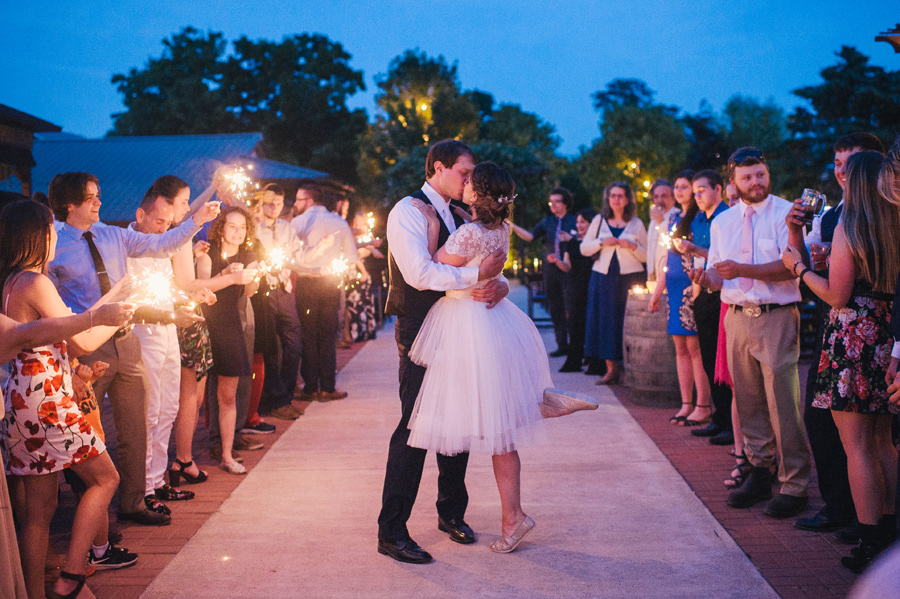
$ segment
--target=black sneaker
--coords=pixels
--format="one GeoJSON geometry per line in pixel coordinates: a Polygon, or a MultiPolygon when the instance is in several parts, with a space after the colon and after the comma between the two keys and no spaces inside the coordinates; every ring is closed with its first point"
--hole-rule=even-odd
{"type": "Polygon", "coordinates": [[[273,434],[276,430],[276,426],[260,421],[257,425],[247,425],[240,429],[239,433],[246,434],[273,434]]]}
{"type": "Polygon", "coordinates": [[[138,555],[130,552],[126,549],[109,544],[105,553],[100,557],[95,557],[93,550],[89,550],[88,560],[88,564],[95,567],[97,570],[118,569],[128,567],[134,565],[138,559],[138,555]]]}

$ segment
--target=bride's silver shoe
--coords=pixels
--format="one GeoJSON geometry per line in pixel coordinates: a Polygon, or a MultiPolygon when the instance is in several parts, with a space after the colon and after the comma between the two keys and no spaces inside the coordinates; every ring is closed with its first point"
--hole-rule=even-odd
{"type": "Polygon", "coordinates": [[[543,404],[553,408],[561,409],[567,414],[577,411],[584,410],[596,410],[599,406],[598,401],[594,398],[585,394],[554,388],[546,388],[543,393],[543,404]]]}

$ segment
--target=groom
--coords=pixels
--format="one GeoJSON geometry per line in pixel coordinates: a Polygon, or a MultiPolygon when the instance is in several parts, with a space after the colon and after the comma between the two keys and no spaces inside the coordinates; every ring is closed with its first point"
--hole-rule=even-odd
{"type": "MultiPolygon", "coordinates": [[[[506,259],[504,251],[492,253],[477,267],[455,267],[433,262],[428,251],[427,226],[425,216],[409,201],[411,196],[433,205],[441,222],[438,246],[442,246],[463,220],[451,210],[450,199],[460,199],[477,160],[473,151],[461,142],[450,139],[435,143],[429,150],[426,161],[426,182],[422,188],[396,204],[390,213],[387,225],[390,279],[386,313],[397,316],[395,335],[400,355],[399,378],[402,416],[390,442],[382,500],[382,509],[378,519],[378,552],[402,562],[427,564],[433,557],[410,538],[406,525],[417,494],[427,450],[407,446],[409,421],[426,369],[409,360],[409,350],[429,310],[448,290],[468,288],[501,272],[506,259]]],[[[474,533],[464,520],[468,497],[464,480],[468,459],[468,452],[454,456],[436,455],[439,471],[437,508],[439,530],[447,532],[453,541],[465,544],[475,543],[474,533]]],[[[473,298],[492,308],[509,293],[509,286],[502,278],[473,293],[473,298]]]]}

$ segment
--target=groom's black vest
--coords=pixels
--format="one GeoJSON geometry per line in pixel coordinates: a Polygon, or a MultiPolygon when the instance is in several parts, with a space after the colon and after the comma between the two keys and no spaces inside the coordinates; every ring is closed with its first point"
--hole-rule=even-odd
{"type": "MultiPolygon", "coordinates": [[[[385,310],[386,314],[401,317],[406,317],[423,321],[429,310],[440,298],[444,296],[444,292],[432,290],[418,290],[406,283],[389,248],[388,256],[389,276],[389,288],[385,310]]],[[[438,247],[443,246],[449,237],[450,233],[442,219],[439,216],[440,230],[438,238],[438,247]]],[[[427,195],[420,189],[409,195],[426,203],[433,204],[427,195]]],[[[452,216],[457,227],[462,224],[463,220],[451,211],[452,216]]]]}

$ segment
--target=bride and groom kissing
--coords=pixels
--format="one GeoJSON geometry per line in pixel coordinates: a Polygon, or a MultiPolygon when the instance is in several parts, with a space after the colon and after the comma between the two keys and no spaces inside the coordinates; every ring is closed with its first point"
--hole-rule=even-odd
{"type": "Polygon", "coordinates": [[[516,185],[508,172],[491,162],[478,164],[475,152],[458,140],[444,140],[430,147],[426,161],[426,181],[422,188],[394,205],[387,224],[390,283],[385,313],[396,316],[395,335],[400,357],[399,373],[402,416],[390,440],[378,530],[378,551],[401,562],[428,563],[433,558],[410,537],[407,526],[422,475],[427,450],[436,450],[438,469],[438,528],[456,542],[469,545],[477,539],[464,517],[468,501],[465,478],[470,449],[490,452],[501,499],[501,537],[489,545],[492,552],[511,553],[536,524],[522,510],[520,498],[520,463],[518,449],[543,440],[542,419],[598,407],[594,398],[553,389],[545,347],[532,321],[508,299],[509,285],[501,273],[510,247],[507,225],[516,185]],[[472,210],[471,216],[450,204],[450,200],[461,198],[472,210]]]}

